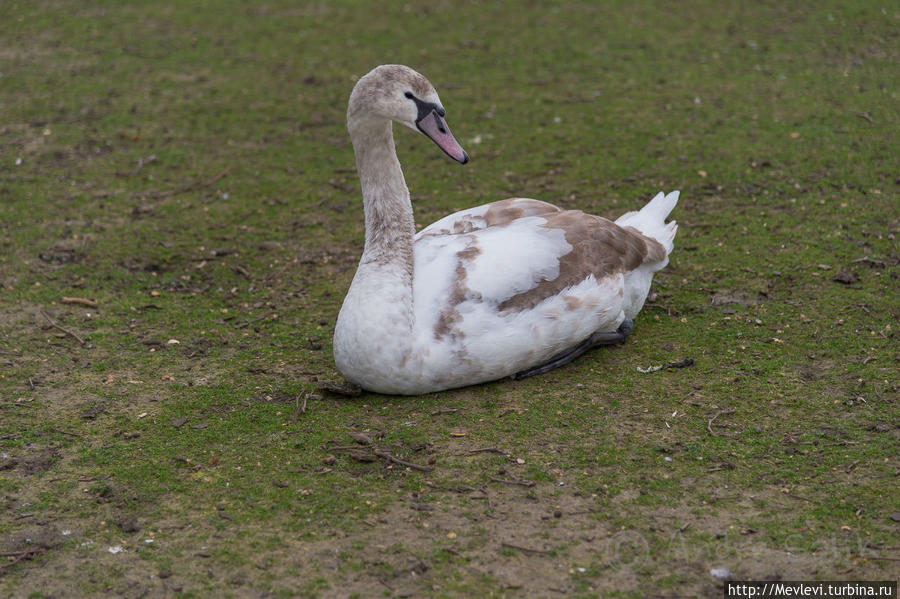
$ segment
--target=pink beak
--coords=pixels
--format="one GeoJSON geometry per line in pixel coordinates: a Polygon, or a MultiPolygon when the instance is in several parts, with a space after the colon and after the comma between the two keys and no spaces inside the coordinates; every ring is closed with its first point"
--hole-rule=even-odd
{"type": "Polygon", "coordinates": [[[433,141],[449,156],[461,164],[466,164],[469,159],[468,155],[454,138],[445,120],[437,111],[433,109],[427,114],[416,122],[418,129],[433,141]]]}

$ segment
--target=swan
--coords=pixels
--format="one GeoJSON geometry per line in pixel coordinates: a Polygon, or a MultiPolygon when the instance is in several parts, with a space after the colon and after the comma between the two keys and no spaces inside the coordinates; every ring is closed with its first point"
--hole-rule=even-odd
{"type": "Polygon", "coordinates": [[[448,129],[443,106],[433,86],[419,73],[403,65],[380,65],[358,80],[349,98],[347,120],[362,191],[365,220],[365,245],[360,261],[337,318],[333,341],[335,365],[348,380],[372,392],[407,395],[424,394],[508,377],[523,378],[566,364],[594,346],[623,343],[648,294],[653,274],[667,265],[677,226],[665,220],[677,202],[679,192],[658,195],[641,209],[612,221],[575,210],[564,210],[546,202],[525,198],[506,199],[451,214],[416,233],[409,193],[394,146],[392,120],[426,135],[452,159],[464,165],[470,158],[448,129]]]}

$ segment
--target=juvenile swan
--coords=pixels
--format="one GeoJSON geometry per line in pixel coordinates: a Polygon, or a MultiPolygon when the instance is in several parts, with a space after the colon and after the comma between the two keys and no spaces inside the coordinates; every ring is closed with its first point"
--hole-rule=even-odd
{"type": "Polygon", "coordinates": [[[634,318],[645,302],[654,273],[667,265],[677,227],[664,221],[677,202],[678,192],[658,195],[638,212],[629,212],[614,222],[575,210],[565,210],[534,199],[512,198],[457,212],[441,219],[416,234],[409,194],[395,151],[391,120],[423,133],[452,158],[463,165],[470,159],[448,129],[444,108],[433,86],[420,74],[402,65],[381,65],[359,79],[350,96],[347,118],[361,184],[365,217],[365,249],[337,320],[333,352],[338,369],[351,381],[368,390],[390,394],[423,394],[507,377],[524,378],[566,364],[594,346],[622,343],[632,330],[634,318]]]}

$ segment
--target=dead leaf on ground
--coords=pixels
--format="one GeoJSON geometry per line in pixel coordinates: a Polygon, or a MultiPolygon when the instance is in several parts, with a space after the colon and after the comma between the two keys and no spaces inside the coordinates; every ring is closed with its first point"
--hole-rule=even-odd
{"type": "Polygon", "coordinates": [[[843,284],[848,285],[858,282],[860,278],[858,274],[852,271],[842,271],[834,275],[832,280],[843,284]]]}

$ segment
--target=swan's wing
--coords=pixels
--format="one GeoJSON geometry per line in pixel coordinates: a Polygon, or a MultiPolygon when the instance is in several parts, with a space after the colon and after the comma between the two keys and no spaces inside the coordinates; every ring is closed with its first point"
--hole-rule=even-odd
{"type": "Polygon", "coordinates": [[[617,326],[622,302],[624,274],[647,262],[666,257],[664,247],[633,229],[620,227],[609,220],[575,211],[564,211],[543,202],[517,200],[505,208],[542,211],[542,215],[508,218],[504,224],[489,223],[483,207],[456,214],[451,222],[481,224],[468,232],[439,232],[449,227],[436,223],[417,238],[415,245],[414,307],[417,321],[431,328],[437,338],[455,333],[472,334],[472,327],[486,327],[491,317],[500,322],[526,314],[555,314],[560,310],[606,314],[610,321],[594,320],[596,326],[617,326]]]}
{"type": "Polygon", "coordinates": [[[417,238],[439,235],[457,235],[470,233],[477,230],[495,226],[505,226],[518,219],[531,216],[542,216],[561,212],[561,209],[549,203],[527,198],[511,198],[460,211],[449,215],[433,223],[418,233],[417,238]]]}

